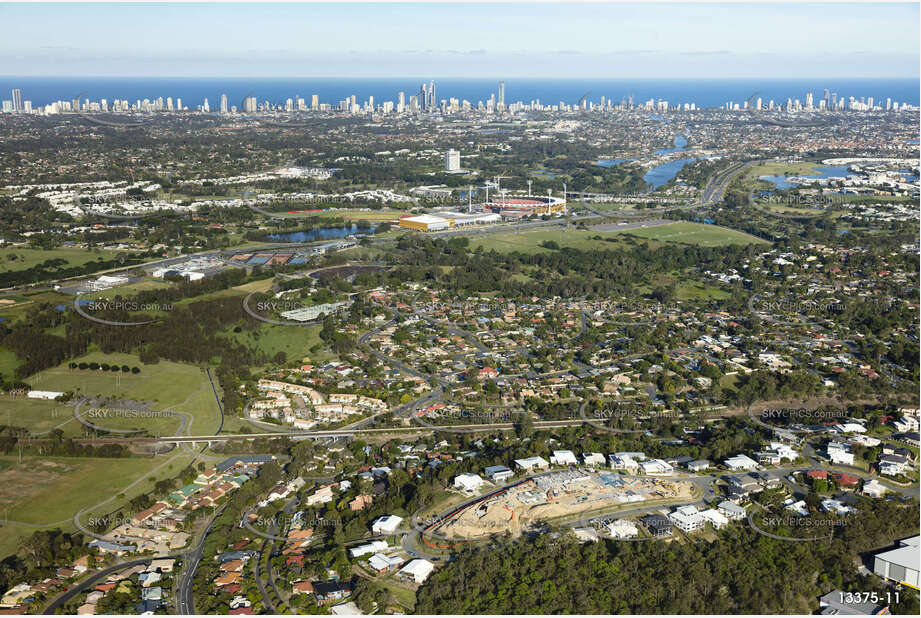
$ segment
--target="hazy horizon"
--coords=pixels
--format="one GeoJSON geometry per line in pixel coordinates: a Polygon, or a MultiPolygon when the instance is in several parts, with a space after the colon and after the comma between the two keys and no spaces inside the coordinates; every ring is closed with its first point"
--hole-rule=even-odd
{"type": "Polygon", "coordinates": [[[875,4],[663,4],[394,4],[214,4],[0,4],[0,18],[6,26],[0,48],[9,75],[47,77],[72,75],[102,77],[225,77],[400,78],[434,74],[446,78],[544,77],[597,78],[712,78],[919,78],[919,7],[917,3],[875,4]]]}

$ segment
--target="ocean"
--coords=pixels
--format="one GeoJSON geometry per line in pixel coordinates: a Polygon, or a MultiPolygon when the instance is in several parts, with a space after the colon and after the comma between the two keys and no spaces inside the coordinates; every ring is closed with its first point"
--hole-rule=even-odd
{"type": "MultiPolygon", "coordinates": [[[[34,107],[59,100],[88,99],[126,99],[132,104],[139,100],[163,97],[181,98],[184,106],[194,110],[206,97],[212,110],[218,107],[221,94],[227,94],[229,105],[241,109],[244,97],[256,96],[260,104],[267,100],[274,104],[283,104],[287,98],[303,97],[310,105],[311,95],[318,94],[321,103],[335,104],[354,94],[360,104],[373,95],[375,103],[397,100],[398,91],[404,92],[408,104],[409,96],[418,94],[421,83],[435,80],[437,100],[455,98],[472,102],[485,101],[498,90],[498,81],[490,79],[386,78],[316,78],[155,78],[33,77],[0,76],[0,99],[12,98],[11,89],[21,88],[23,100],[31,100],[34,107]]],[[[888,97],[895,102],[919,105],[919,81],[915,79],[547,79],[505,79],[505,103],[539,101],[544,104],[577,104],[584,95],[597,104],[602,96],[617,103],[632,96],[635,104],[651,99],[664,100],[671,104],[695,103],[699,107],[718,107],[729,101],[741,104],[754,95],[760,96],[765,105],[772,99],[779,104],[790,98],[805,102],[807,92],[811,91],[816,107],[827,89],[842,98],[872,97],[875,103],[884,103],[888,97]]]]}

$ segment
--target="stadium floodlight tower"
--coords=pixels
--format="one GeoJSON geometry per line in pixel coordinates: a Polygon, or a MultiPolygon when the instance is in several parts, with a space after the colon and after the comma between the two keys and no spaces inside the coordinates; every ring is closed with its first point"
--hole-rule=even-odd
{"type": "Polygon", "coordinates": [[[532,180],[529,179],[527,182],[528,188],[528,197],[531,197],[532,195],[531,189],[532,185],[532,180]]]}
{"type": "Polygon", "coordinates": [[[547,191],[548,193],[547,210],[548,208],[547,214],[550,215],[551,213],[552,192],[552,191],[549,187],[547,191]]]}
{"type": "Polygon", "coordinates": [[[472,213],[473,212],[472,207],[472,196],[473,188],[471,184],[469,187],[468,185],[468,213],[472,213]]]}

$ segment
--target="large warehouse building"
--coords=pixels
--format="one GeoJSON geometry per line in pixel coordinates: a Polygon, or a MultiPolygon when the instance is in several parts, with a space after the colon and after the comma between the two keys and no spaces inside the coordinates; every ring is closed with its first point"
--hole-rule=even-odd
{"type": "Polygon", "coordinates": [[[495,223],[501,222],[501,217],[497,214],[487,212],[469,213],[443,211],[434,213],[401,218],[399,224],[403,228],[426,232],[445,230],[450,228],[495,223]]]}
{"type": "Polygon", "coordinates": [[[919,548],[919,536],[915,536],[900,541],[898,548],[886,551],[875,555],[874,560],[874,572],[879,576],[890,581],[905,585],[915,589],[919,589],[919,562],[921,562],[921,548],[919,548]]]}

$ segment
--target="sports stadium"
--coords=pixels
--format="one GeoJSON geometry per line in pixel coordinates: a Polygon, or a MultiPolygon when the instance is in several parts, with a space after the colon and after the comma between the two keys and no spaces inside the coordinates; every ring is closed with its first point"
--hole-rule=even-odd
{"type": "Polygon", "coordinates": [[[500,214],[505,219],[518,218],[533,215],[562,213],[566,211],[566,199],[549,196],[544,197],[538,196],[499,196],[495,197],[491,196],[489,200],[483,204],[484,209],[500,214]]]}

